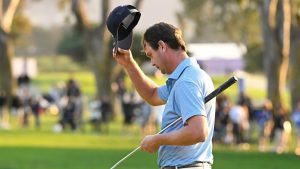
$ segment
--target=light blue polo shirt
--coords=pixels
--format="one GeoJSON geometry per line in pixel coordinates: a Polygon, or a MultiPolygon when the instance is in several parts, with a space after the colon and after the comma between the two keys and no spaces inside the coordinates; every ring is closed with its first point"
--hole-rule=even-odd
{"type": "Polygon", "coordinates": [[[164,133],[166,133],[177,130],[183,127],[186,121],[193,116],[199,115],[207,117],[208,125],[208,138],[203,142],[188,146],[160,146],[158,153],[158,163],[159,167],[168,166],[178,166],[190,164],[196,161],[200,161],[213,163],[212,146],[212,140],[214,128],[215,114],[215,98],[204,105],[204,98],[215,89],[212,81],[208,74],[201,69],[194,57],[190,57],[182,61],[170,75],[165,85],[158,88],[158,94],[160,98],[166,102],[165,108],[163,113],[162,124],[161,128],[163,129],[169,124],[180,117],[182,117],[182,121],[178,122],[167,129],[164,133]]]}

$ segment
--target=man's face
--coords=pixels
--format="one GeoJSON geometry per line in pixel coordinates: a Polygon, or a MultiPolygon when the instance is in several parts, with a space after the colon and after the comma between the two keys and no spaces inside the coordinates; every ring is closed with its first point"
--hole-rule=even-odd
{"type": "Polygon", "coordinates": [[[144,41],[143,43],[144,45],[144,51],[146,55],[151,61],[152,66],[154,66],[158,69],[164,74],[166,74],[164,59],[164,57],[160,51],[159,50],[155,50],[149,45],[150,44],[144,41]]]}

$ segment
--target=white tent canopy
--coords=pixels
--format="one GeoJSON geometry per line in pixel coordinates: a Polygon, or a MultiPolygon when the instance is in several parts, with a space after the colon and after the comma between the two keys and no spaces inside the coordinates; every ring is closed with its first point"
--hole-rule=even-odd
{"type": "Polygon", "coordinates": [[[243,55],[245,54],[247,50],[245,46],[246,45],[241,44],[231,43],[192,43],[187,45],[188,50],[192,55],[192,56],[196,57],[197,60],[201,60],[220,59],[242,59],[243,55]]]}
{"type": "Polygon", "coordinates": [[[226,74],[239,70],[243,70],[245,65],[244,59],[243,57],[246,53],[247,49],[246,49],[245,45],[241,44],[231,43],[199,43],[195,44],[189,44],[187,45],[188,51],[192,57],[195,57],[198,62],[204,70],[208,72],[210,74],[226,74]]]}

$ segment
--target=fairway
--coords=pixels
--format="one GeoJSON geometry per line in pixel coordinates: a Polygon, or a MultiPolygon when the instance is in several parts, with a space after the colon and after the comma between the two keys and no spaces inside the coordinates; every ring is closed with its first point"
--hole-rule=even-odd
{"type": "MultiPolygon", "coordinates": [[[[92,132],[88,123],[85,127],[85,132],[79,131],[73,133],[69,131],[62,133],[52,133],[52,127],[57,121],[59,117],[47,114],[42,115],[42,128],[38,130],[35,129],[32,122],[30,127],[23,129],[13,123],[10,130],[0,129],[0,169],[108,169],[138,146],[141,139],[139,131],[138,125],[134,126],[132,135],[122,133],[122,115],[118,116],[115,121],[110,124],[110,130],[109,134],[97,134],[92,132]]],[[[214,146],[214,162],[213,169],[281,169],[285,168],[290,169],[298,169],[300,164],[300,158],[292,153],[283,154],[279,155],[274,153],[261,153],[257,151],[257,145],[253,143],[249,151],[241,150],[234,146],[227,146],[216,144],[214,146]]],[[[156,159],[158,154],[149,154],[144,152],[138,151],[120,164],[116,169],[157,169],[156,159]]],[[[34,80],[34,84],[40,88],[44,92],[48,91],[52,83],[59,81],[63,81],[70,76],[64,73],[47,73],[34,80]]],[[[83,87],[83,93],[90,97],[94,91],[92,74],[84,72],[77,74],[76,78],[83,87]]],[[[233,97],[236,96],[237,86],[235,85],[223,92],[233,97]]],[[[227,77],[214,78],[214,82],[216,86],[227,80],[227,77]]],[[[255,98],[263,98],[264,92],[252,92],[259,93],[255,98]]],[[[10,120],[15,122],[15,119],[10,120]]]]}
{"type": "Polygon", "coordinates": [[[178,169],[300,169],[300,69],[296,67],[300,64],[300,0],[150,0],[0,0],[0,169],[178,169]]]}
{"type": "MultiPolygon", "coordinates": [[[[111,132],[108,134],[96,134],[89,132],[84,133],[80,132],[74,133],[68,132],[56,134],[51,131],[49,127],[36,130],[32,128],[24,129],[0,130],[0,169],[109,169],[114,164],[138,146],[140,138],[138,135],[138,129],[136,134],[130,136],[120,133],[120,122],[114,122],[111,126],[111,132]]],[[[299,168],[300,162],[299,157],[291,153],[278,155],[273,153],[261,153],[251,149],[250,151],[238,150],[233,146],[226,147],[221,145],[216,145],[214,151],[215,160],[214,169],[280,169],[284,168],[293,169],[299,168]]],[[[116,168],[123,169],[153,169],[157,168],[156,161],[157,155],[138,151],[123,162],[116,168]]]]}
{"type": "MultiPolygon", "coordinates": [[[[67,148],[56,148],[34,147],[0,147],[1,151],[0,156],[0,168],[3,169],[77,169],[108,169],[116,162],[129,152],[131,149],[118,150],[102,149],[89,149],[67,148]]],[[[215,163],[212,168],[219,169],[279,169],[284,168],[295,169],[299,169],[299,157],[290,154],[280,155],[265,153],[263,154],[255,152],[239,153],[241,152],[221,152],[216,150],[214,154],[215,156],[215,163]]],[[[142,152],[138,152],[126,160],[116,168],[123,169],[152,169],[157,168],[155,163],[156,159],[156,155],[150,155],[142,152]]]]}

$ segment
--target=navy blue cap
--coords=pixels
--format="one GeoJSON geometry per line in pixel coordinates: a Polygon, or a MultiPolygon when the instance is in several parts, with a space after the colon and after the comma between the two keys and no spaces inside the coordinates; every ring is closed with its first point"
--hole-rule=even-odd
{"type": "Polygon", "coordinates": [[[111,33],[112,34],[115,41],[114,46],[116,48],[120,47],[121,48],[127,50],[131,47],[132,39],[132,31],[133,29],[137,24],[140,18],[141,14],[134,6],[130,5],[122,5],[113,9],[110,13],[107,19],[106,24],[108,29],[111,33]]]}

